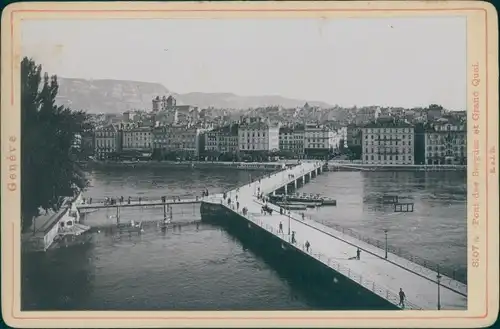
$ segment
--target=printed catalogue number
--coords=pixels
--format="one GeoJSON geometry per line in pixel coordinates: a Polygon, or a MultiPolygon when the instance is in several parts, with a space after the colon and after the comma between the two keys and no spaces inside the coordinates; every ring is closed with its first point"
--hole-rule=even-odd
{"type": "MultiPolygon", "coordinates": [[[[473,130],[472,128],[473,134],[472,168],[473,166],[472,175],[473,179],[472,186],[472,203],[473,213],[472,224],[474,229],[477,230],[480,224],[481,210],[479,200],[480,202],[480,180],[479,182],[480,172],[481,151],[480,134],[481,130],[480,123],[481,114],[480,99],[480,93],[479,88],[481,84],[479,63],[472,64],[472,82],[471,80],[473,107],[472,110],[473,130]]],[[[471,248],[472,258],[471,256],[472,267],[477,268],[480,266],[480,262],[481,256],[479,244],[480,242],[480,237],[475,231],[471,248]]]]}

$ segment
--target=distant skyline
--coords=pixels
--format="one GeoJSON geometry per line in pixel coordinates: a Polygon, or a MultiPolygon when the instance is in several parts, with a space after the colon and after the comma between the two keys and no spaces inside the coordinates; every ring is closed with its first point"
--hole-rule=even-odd
{"type": "Polygon", "coordinates": [[[304,99],[348,107],[376,105],[382,106],[425,107],[435,102],[450,110],[466,110],[466,21],[465,17],[447,17],[319,19],[190,19],[40,20],[23,21],[21,28],[22,55],[31,57],[49,73],[68,78],[129,80],[160,83],[173,92],[232,93],[243,96],[277,95],[289,98],[304,99]]]}

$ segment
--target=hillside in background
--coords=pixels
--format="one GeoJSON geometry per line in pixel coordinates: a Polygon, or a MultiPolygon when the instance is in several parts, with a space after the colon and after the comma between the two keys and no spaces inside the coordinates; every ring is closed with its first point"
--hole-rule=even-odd
{"type": "Polygon", "coordinates": [[[172,95],[176,98],[179,104],[186,104],[205,108],[209,107],[243,109],[254,107],[262,107],[274,105],[280,105],[284,107],[297,107],[302,106],[307,102],[312,106],[317,106],[325,108],[333,106],[326,103],[285,98],[280,96],[240,96],[230,93],[206,93],[196,92],[181,94],[170,92],[166,87],[159,83],[155,83],[106,79],[102,80],[90,80],[58,77],[59,85],[59,92],[57,98],[57,104],[69,106],[74,109],[81,109],[93,113],[119,113],[129,110],[136,109],[151,110],[151,99],[157,96],[172,95]]]}

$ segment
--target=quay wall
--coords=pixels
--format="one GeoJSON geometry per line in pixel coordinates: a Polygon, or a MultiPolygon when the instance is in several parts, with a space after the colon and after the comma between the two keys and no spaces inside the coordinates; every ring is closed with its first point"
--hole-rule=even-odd
{"type": "Polygon", "coordinates": [[[221,205],[203,202],[200,208],[202,221],[219,226],[233,237],[240,241],[245,249],[249,249],[262,259],[281,276],[285,278],[293,286],[299,286],[306,294],[315,294],[315,299],[320,299],[324,308],[333,307],[337,309],[360,310],[397,310],[396,306],[338,272],[328,267],[301,250],[286,242],[261,227],[221,205]]]}
{"type": "Polygon", "coordinates": [[[243,170],[274,171],[282,168],[286,165],[283,163],[260,163],[232,162],[189,161],[180,162],[170,161],[152,161],[130,162],[96,161],[94,162],[89,162],[81,163],[82,167],[90,169],[97,168],[103,169],[126,168],[181,168],[204,169],[228,169],[243,170]]]}
{"type": "Polygon", "coordinates": [[[461,172],[467,170],[467,166],[457,165],[383,165],[361,164],[334,163],[330,163],[325,167],[329,171],[377,171],[381,172],[386,171],[395,172],[435,172],[450,171],[461,172]]]}

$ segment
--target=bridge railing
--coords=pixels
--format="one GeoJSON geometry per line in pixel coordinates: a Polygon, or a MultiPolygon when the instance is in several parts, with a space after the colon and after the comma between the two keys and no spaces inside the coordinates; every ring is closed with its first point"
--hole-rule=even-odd
{"type": "MultiPolygon", "coordinates": [[[[405,266],[419,265],[421,266],[413,266],[412,270],[416,271],[423,274],[429,274],[430,271],[438,272],[442,275],[446,276],[451,279],[447,284],[453,285],[451,280],[455,280],[465,285],[467,282],[467,272],[462,271],[438,264],[412,254],[400,248],[387,244],[387,251],[408,261],[405,266]]],[[[385,250],[385,242],[362,235],[350,229],[334,223],[319,222],[324,225],[334,229],[337,231],[359,240],[365,242],[382,250],[385,250]]]]}
{"type": "MultiPolygon", "coordinates": [[[[197,198],[201,200],[201,192],[200,195],[187,194],[173,195],[165,195],[166,199],[166,202],[172,202],[179,199],[182,200],[190,199],[189,200],[197,198]]],[[[150,196],[139,197],[139,196],[130,197],[130,202],[138,202],[140,198],[141,202],[161,202],[162,196],[154,196],[148,195],[150,196]]],[[[106,197],[83,197],[82,200],[85,199],[85,204],[102,204],[106,202],[106,197]],[[90,201],[91,198],[91,203],[90,201]]],[[[119,205],[121,196],[113,196],[107,198],[114,198],[119,205]]],[[[127,204],[129,199],[128,200],[128,196],[123,196],[124,198],[122,204],[127,204]]]]}
{"type": "MultiPolygon", "coordinates": [[[[399,307],[399,294],[381,284],[375,282],[355,272],[326,255],[319,252],[314,252],[312,248],[306,248],[304,241],[297,240],[293,244],[290,236],[281,232],[271,225],[267,224],[250,214],[248,214],[244,217],[273,234],[279,237],[290,245],[297,249],[298,249],[314,258],[318,261],[333,269],[344,276],[362,286],[366,289],[374,293],[388,301],[394,305],[399,307]]],[[[416,304],[405,299],[404,304],[404,309],[413,310],[419,310],[423,309],[416,304]]],[[[230,208],[234,210],[234,206],[230,208]]]]}
{"type": "MultiPolygon", "coordinates": [[[[445,267],[436,264],[415,256],[409,257],[404,257],[400,249],[392,248],[388,248],[388,252],[398,256],[402,259],[396,263],[418,274],[426,277],[432,280],[436,280],[436,275],[439,267],[439,272],[442,276],[441,281],[442,285],[456,290],[465,295],[467,294],[467,287],[465,283],[457,278],[460,278],[466,282],[466,273],[462,274],[461,272],[445,267]]],[[[383,252],[385,244],[380,241],[360,235],[352,230],[336,224],[330,224],[334,227],[323,225],[310,218],[306,218],[307,224],[321,231],[327,232],[330,231],[334,235],[341,233],[367,243],[375,247],[377,247],[383,252]],[[334,232],[330,230],[336,230],[334,232]]],[[[296,213],[287,210],[286,215],[297,221],[304,222],[296,213]]],[[[279,212],[279,206],[269,203],[267,204],[275,211],[279,212]]],[[[263,203],[255,201],[257,203],[261,205],[263,203]]]]}

